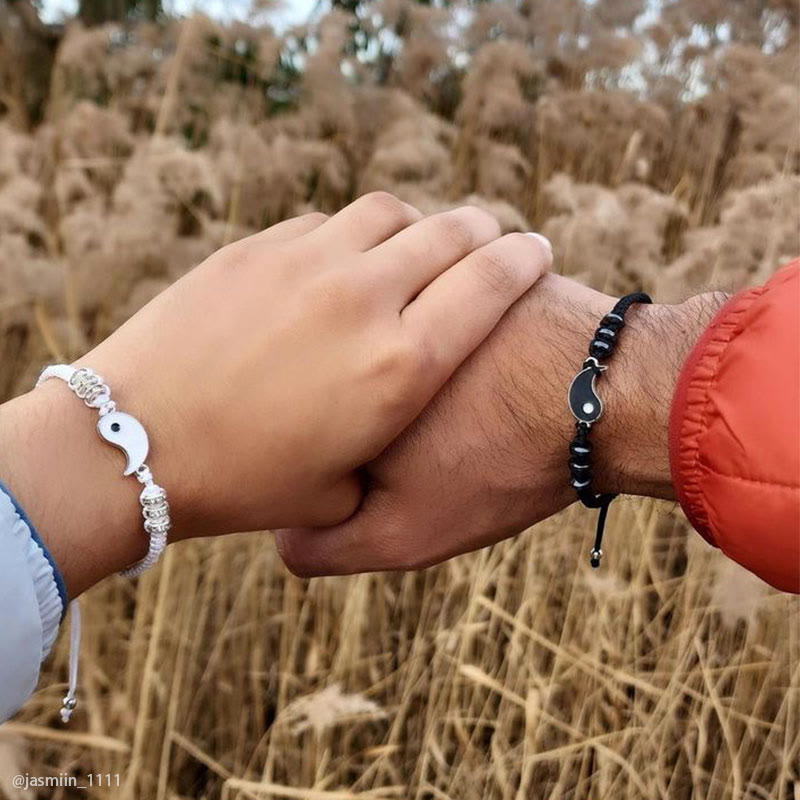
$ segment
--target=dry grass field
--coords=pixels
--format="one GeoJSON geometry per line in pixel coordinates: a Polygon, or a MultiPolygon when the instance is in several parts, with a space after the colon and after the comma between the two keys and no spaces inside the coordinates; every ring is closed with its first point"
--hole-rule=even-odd
{"type": "MultiPolygon", "coordinates": [[[[218,24],[206,18],[90,28],[72,24],[54,41],[21,34],[9,2],[0,7],[0,400],[28,389],[44,361],[76,357],[202,258],[228,241],[311,208],[332,212],[365,191],[387,188],[428,212],[469,200],[494,210],[506,229],[543,230],[555,244],[557,270],[615,294],[641,287],[668,302],[708,287],[734,289],[761,281],[800,249],[800,66],[797,2],[583,0],[433,4],[389,0],[346,4],[280,36],[265,27],[218,24]]],[[[421,573],[301,581],[286,573],[267,532],[178,545],[138,583],[112,577],[86,596],[80,712],[67,730],[57,720],[67,667],[68,636],[62,635],[35,695],[16,719],[0,728],[0,797],[33,798],[10,787],[13,773],[112,775],[112,788],[46,790],[47,798],[390,800],[800,800],[800,600],[771,590],[706,546],[672,505],[624,499],[611,510],[608,563],[594,574],[585,561],[593,532],[593,516],[576,507],[501,545],[421,573]]]]}

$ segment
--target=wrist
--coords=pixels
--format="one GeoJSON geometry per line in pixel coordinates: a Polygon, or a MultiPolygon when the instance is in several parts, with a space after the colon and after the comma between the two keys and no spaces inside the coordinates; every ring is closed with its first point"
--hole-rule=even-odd
{"type": "MultiPolygon", "coordinates": [[[[507,478],[529,494],[533,474],[541,477],[535,495],[527,498],[532,521],[574,502],[577,498],[569,480],[568,446],[575,434],[575,424],[567,403],[568,387],[588,355],[588,346],[601,319],[616,304],[616,299],[564,277],[548,273],[511,312],[500,334],[490,339],[501,385],[497,390],[532,458],[507,478]],[[543,498],[541,486],[548,487],[543,498]]],[[[604,408],[603,415],[592,428],[594,490],[600,493],[622,493],[674,500],[675,493],[670,472],[668,438],[670,409],[678,377],[689,352],[727,298],[722,293],[697,296],[677,306],[636,304],[629,310],[613,357],[606,362],[608,367],[596,384],[604,408]]]]}
{"type": "Polygon", "coordinates": [[[36,390],[0,406],[0,475],[33,522],[61,572],[71,599],[103,578],[128,566],[140,559],[147,550],[147,537],[143,534],[135,481],[123,480],[119,454],[102,442],[94,430],[93,418],[83,404],[58,382],[47,382],[36,390]]]}
{"type": "Polygon", "coordinates": [[[692,348],[727,298],[722,293],[695,296],[680,305],[635,305],[630,309],[614,357],[608,362],[609,370],[604,373],[599,391],[604,400],[604,415],[592,431],[595,457],[595,487],[598,492],[622,493],[672,500],[676,497],[669,465],[669,417],[672,400],[681,370],[692,348]]]}

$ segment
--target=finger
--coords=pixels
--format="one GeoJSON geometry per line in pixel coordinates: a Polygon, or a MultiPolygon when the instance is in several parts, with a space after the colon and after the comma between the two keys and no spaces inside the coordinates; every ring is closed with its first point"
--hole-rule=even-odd
{"type": "Polygon", "coordinates": [[[353,473],[341,479],[330,490],[318,492],[306,512],[300,514],[301,524],[312,527],[330,526],[342,523],[354,515],[361,503],[363,496],[363,486],[357,475],[353,473]]]}
{"type": "Polygon", "coordinates": [[[349,548],[344,540],[355,541],[345,534],[355,526],[351,522],[344,525],[336,528],[284,529],[275,531],[275,543],[279,556],[291,573],[300,578],[353,574],[358,571],[358,566],[354,564],[352,573],[346,566],[347,563],[353,563],[350,558],[344,557],[349,548]]]}
{"type": "Polygon", "coordinates": [[[429,367],[425,371],[429,385],[420,387],[421,391],[432,396],[457,368],[481,343],[491,332],[506,312],[552,265],[552,249],[546,239],[537,235],[513,233],[496,240],[475,251],[436,279],[403,311],[401,318],[412,339],[412,347],[420,351],[429,367]]]}
{"type": "Polygon", "coordinates": [[[340,246],[345,245],[356,251],[366,251],[376,246],[421,218],[422,214],[412,206],[385,192],[374,192],[361,197],[336,214],[324,225],[314,232],[314,237],[323,247],[332,242],[340,246]]]}
{"type": "Polygon", "coordinates": [[[395,527],[390,528],[381,517],[378,503],[374,503],[370,497],[368,506],[343,523],[329,528],[300,528],[279,530],[275,532],[276,547],[281,558],[290,571],[299,577],[310,577],[354,574],[367,571],[378,571],[393,568],[402,561],[394,550],[402,544],[403,536],[394,534],[395,527]]]}
{"type": "Polygon", "coordinates": [[[264,230],[245,238],[241,241],[262,244],[275,244],[290,241],[305,235],[318,228],[330,219],[327,215],[321,212],[311,212],[306,214],[280,222],[264,230]]]}
{"type": "Polygon", "coordinates": [[[376,269],[389,276],[393,283],[400,287],[401,309],[439,275],[475,250],[500,236],[501,228],[494,216],[476,207],[466,206],[430,216],[415,223],[373,249],[369,255],[374,261],[376,269]]]}

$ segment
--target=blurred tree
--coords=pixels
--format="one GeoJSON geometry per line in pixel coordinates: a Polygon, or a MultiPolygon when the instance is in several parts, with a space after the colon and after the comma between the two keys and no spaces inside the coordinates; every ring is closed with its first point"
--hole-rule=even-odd
{"type": "Polygon", "coordinates": [[[142,18],[150,20],[155,20],[163,14],[163,6],[161,0],[80,0],[78,15],[85,25],[94,25],[114,21],[123,21],[130,18],[142,18]]]}
{"type": "Polygon", "coordinates": [[[40,121],[49,89],[49,80],[56,50],[63,31],[62,26],[45,24],[41,21],[36,6],[29,0],[0,0],[0,116],[7,115],[18,127],[27,128],[40,121]]]}

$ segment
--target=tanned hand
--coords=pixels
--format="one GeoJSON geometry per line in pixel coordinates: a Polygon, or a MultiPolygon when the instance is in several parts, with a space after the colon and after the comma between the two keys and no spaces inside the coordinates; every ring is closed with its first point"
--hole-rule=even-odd
{"type": "MultiPolygon", "coordinates": [[[[501,540],[561,510],[577,499],[569,483],[568,444],[574,433],[574,421],[567,407],[567,388],[584,359],[596,325],[616,300],[561,276],[549,274],[516,305],[483,346],[463,366],[414,425],[368,468],[370,489],[358,513],[343,525],[326,529],[289,530],[278,533],[279,550],[290,569],[303,576],[424,567],[501,540]]],[[[670,405],[680,369],[693,345],[726,298],[722,295],[700,295],[678,306],[636,305],[630,310],[613,359],[598,388],[604,402],[604,416],[593,429],[595,487],[598,491],[627,493],[670,499],[674,497],[668,457],[668,425],[670,405]]]]}

